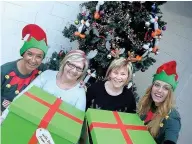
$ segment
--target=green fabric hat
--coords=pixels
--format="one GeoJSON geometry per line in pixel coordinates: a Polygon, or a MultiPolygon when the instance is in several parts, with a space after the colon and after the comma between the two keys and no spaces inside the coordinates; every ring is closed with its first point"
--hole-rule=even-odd
{"type": "Polygon", "coordinates": [[[178,83],[177,78],[178,80],[178,76],[176,72],[176,61],[171,61],[169,62],[168,62],[160,66],[157,70],[156,74],[154,74],[153,82],[157,80],[159,80],[167,83],[171,85],[174,91],[178,83]]]}
{"type": "Polygon", "coordinates": [[[36,48],[42,50],[44,53],[44,58],[45,56],[46,55],[48,50],[48,46],[46,44],[44,40],[38,41],[34,38],[32,37],[29,41],[25,41],[21,49],[20,50],[21,57],[28,49],[32,48],[36,48]]]}
{"type": "Polygon", "coordinates": [[[20,50],[20,55],[22,56],[28,49],[32,48],[36,48],[42,50],[44,53],[44,58],[48,50],[47,41],[46,33],[44,32],[42,28],[35,24],[30,24],[28,25],[27,25],[23,28],[22,33],[22,38],[26,37],[27,34],[29,34],[29,37],[28,38],[24,43],[20,50]]]}

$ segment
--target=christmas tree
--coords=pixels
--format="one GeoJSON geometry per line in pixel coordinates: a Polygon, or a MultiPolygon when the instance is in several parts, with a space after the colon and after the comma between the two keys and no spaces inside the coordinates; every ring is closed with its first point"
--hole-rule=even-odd
{"type": "MultiPolygon", "coordinates": [[[[158,43],[161,38],[163,30],[166,30],[166,22],[162,21],[162,13],[159,6],[165,3],[165,2],[156,1],[154,2],[141,1],[143,2],[135,1],[105,1],[107,2],[99,1],[91,1],[80,4],[81,11],[74,22],[74,23],[69,26],[64,28],[63,33],[64,36],[70,39],[71,42],[77,40],[79,43],[79,49],[85,51],[87,55],[90,60],[90,68],[88,72],[88,76],[85,81],[88,85],[98,80],[102,80],[104,78],[107,68],[113,59],[120,57],[125,57],[130,59],[133,63],[133,69],[134,73],[141,70],[143,72],[149,68],[156,60],[150,56],[153,55],[157,55],[159,51],[158,43]],[[88,78],[93,77],[90,79],[88,78]]],[[[133,85],[134,92],[137,86],[133,85]]],[[[63,58],[62,57],[57,54],[57,57],[63,58]]],[[[55,58],[54,63],[58,62],[55,58]]],[[[50,67],[52,65],[49,63],[50,67]]]]}

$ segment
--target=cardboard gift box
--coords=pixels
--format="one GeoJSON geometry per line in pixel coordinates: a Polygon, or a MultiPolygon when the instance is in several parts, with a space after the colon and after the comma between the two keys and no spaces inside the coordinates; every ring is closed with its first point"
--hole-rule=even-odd
{"type": "Polygon", "coordinates": [[[90,131],[93,144],[156,144],[156,143],[152,136],[151,136],[143,122],[137,114],[126,113],[120,112],[101,110],[95,109],[88,109],[86,113],[86,118],[88,122],[89,131],[90,131]]]}
{"type": "Polygon", "coordinates": [[[78,143],[81,133],[83,123],[85,114],[86,113],[82,111],[54,96],[50,94],[35,86],[34,86],[26,92],[16,100],[12,102],[9,108],[9,112],[6,118],[3,122],[1,126],[1,140],[2,144],[36,144],[38,143],[36,131],[42,128],[42,129],[47,130],[50,134],[55,144],[74,144],[78,143]]]}

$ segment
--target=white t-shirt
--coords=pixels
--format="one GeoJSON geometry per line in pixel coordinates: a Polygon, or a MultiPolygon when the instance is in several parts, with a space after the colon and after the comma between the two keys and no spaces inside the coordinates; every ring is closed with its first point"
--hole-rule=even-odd
{"type": "MultiPolygon", "coordinates": [[[[74,87],[68,90],[65,90],[58,87],[56,83],[56,76],[58,72],[58,71],[47,70],[43,72],[26,87],[14,100],[18,98],[25,92],[33,86],[35,85],[36,86],[41,88],[51,94],[57,97],[62,99],[64,101],[72,105],[78,109],[82,111],[85,111],[86,105],[86,94],[84,88],[80,86],[80,83],[79,83],[74,87]]],[[[9,111],[8,108],[3,112],[2,117],[5,119],[9,111]]]]}

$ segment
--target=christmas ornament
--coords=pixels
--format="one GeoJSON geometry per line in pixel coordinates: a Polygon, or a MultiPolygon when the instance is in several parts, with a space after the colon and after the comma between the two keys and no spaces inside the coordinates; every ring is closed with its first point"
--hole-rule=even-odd
{"type": "Polygon", "coordinates": [[[133,85],[132,81],[131,83],[130,81],[127,86],[128,89],[132,87],[133,85]]]}
{"type": "Polygon", "coordinates": [[[154,39],[153,43],[154,43],[152,50],[153,54],[154,52],[156,55],[159,49],[158,45],[159,43],[159,39],[155,38],[157,39],[154,39]]]}
{"type": "Polygon", "coordinates": [[[104,14],[104,10],[102,10],[99,12],[100,16],[103,16],[104,14]]]}
{"type": "Polygon", "coordinates": [[[109,59],[113,58],[112,57],[111,54],[108,54],[107,57],[109,59]]]}
{"type": "Polygon", "coordinates": [[[145,26],[148,27],[150,26],[150,22],[145,22],[145,26]]]}
{"type": "Polygon", "coordinates": [[[87,58],[90,59],[94,58],[97,54],[98,52],[96,48],[95,50],[91,50],[87,55],[87,58]]]}
{"type": "Polygon", "coordinates": [[[63,49],[62,51],[61,49],[58,55],[61,57],[64,53],[63,49]]]}
{"type": "Polygon", "coordinates": [[[126,19],[129,19],[130,17],[130,16],[127,12],[126,19]]]}
{"type": "Polygon", "coordinates": [[[79,21],[77,20],[76,19],[74,23],[77,25],[79,24],[79,21]]]}
{"type": "Polygon", "coordinates": [[[111,47],[111,45],[109,41],[106,41],[106,42],[105,46],[108,51],[110,51],[111,47]]]}
{"type": "Polygon", "coordinates": [[[119,55],[123,54],[125,50],[125,48],[121,48],[121,49],[116,48],[115,50],[112,50],[110,54],[115,58],[119,58],[119,55]]]}
{"type": "Polygon", "coordinates": [[[87,75],[84,80],[84,84],[85,82],[86,84],[91,77],[96,78],[96,71],[94,70],[92,74],[90,69],[87,70],[87,75]]]}
{"type": "Polygon", "coordinates": [[[154,3],[151,7],[153,12],[156,10],[156,5],[154,3]]]}
{"type": "Polygon", "coordinates": [[[84,5],[81,9],[81,13],[84,17],[86,14],[86,12],[87,10],[85,6],[84,5]]]}
{"type": "Polygon", "coordinates": [[[163,26],[162,29],[164,32],[166,30],[166,26],[163,26]]]}
{"type": "Polygon", "coordinates": [[[162,33],[163,32],[159,29],[156,30],[151,33],[152,38],[153,37],[154,38],[158,38],[162,33]]]}
{"type": "Polygon", "coordinates": [[[134,52],[132,52],[128,51],[128,56],[127,61],[133,62],[137,62],[142,60],[142,57],[140,56],[136,56],[136,58],[134,52]]]}
{"type": "Polygon", "coordinates": [[[96,20],[100,18],[100,6],[104,4],[104,1],[98,1],[97,5],[96,6],[96,10],[94,14],[94,19],[96,19],[96,20]]]}
{"type": "Polygon", "coordinates": [[[153,24],[153,31],[157,30],[159,26],[158,25],[158,16],[154,15],[150,15],[150,23],[153,24]]]}
{"type": "Polygon", "coordinates": [[[81,19],[81,24],[79,28],[78,27],[78,32],[75,32],[74,35],[77,36],[78,36],[83,39],[84,37],[85,39],[85,34],[84,34],[89,26],[90,26],[89,20],[86,21],[82,20],[81,19]]]}
{"type": "Polygon", "coordinates": [[[96,11],[94,14],[94,17],[96,20],[100,18],[100,16],[99,12],[96,11]]]}
{"type": "Polygon", "coordinates": [[[143,72],[145,72],[145,69],[143,68],[140,70],[143,72]]]}
{"type": "Polygon", "coordinates": [[[143,44],[142,48],[136,51],[137,57],[136,55],[137,60],[141,60],[140,61],[147,56],[150,52],[151,50],[152,52],[151,44],[149,43],[145,43],[147,44],[143,44]]]}

